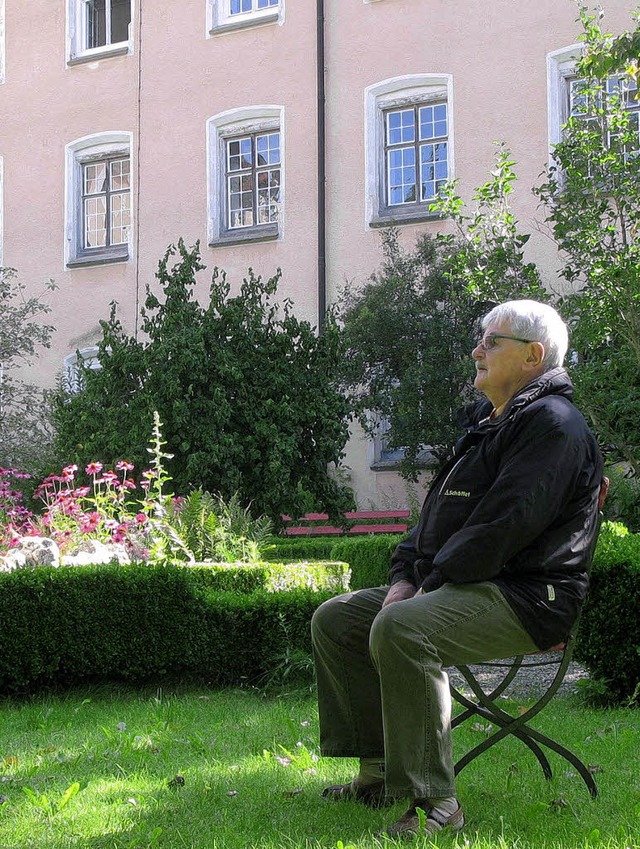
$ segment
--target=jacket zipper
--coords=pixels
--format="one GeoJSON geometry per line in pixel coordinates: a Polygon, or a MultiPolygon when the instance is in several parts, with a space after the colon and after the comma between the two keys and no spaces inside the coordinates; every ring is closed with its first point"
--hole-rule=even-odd
{"type": "Polygon", "coordinates": [[[441,496],[448,482],[455,471],[462,461],[468,454],[474,449],[470,448],[462,454],[454,464],[445,478],[441,486],[438,494],[441,496]]]}

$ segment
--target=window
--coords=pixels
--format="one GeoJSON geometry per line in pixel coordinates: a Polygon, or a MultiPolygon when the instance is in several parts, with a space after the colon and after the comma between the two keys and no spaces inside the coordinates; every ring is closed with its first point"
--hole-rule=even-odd
{"type": "Polygon", "coordinates": [[[447,75],[422,74],[417,76],[395,78],[369,87],[365,92],[366,217],[368,226],[387,226],[391,223],[409,223],[437,217],[429,208],[443,186],[453,175],[452,119],[451,110],[451,78],[447,75]]]}
{"type": "Polygon", "coordinates": [[[270,23],[283,23],[284,0],[208,0],[207,21],[207,27],[210,34],[270,23]]]}
{"type": "Polygon", "coordinates": [[[385,200],[389,207],[433,201],[448,178],[447,141],[447,104],[445,102],[432,105],[419,105],[406,108],[392,109],[385,112],[385,200]]]}
{"type": "Polygon", "coordinates": [[[93,346],[78,350],[74,353],[69,355],[64,358],[64,363],[62,379],[62,383],[64,390],[70,394],[78,394],[83,388],[83,376],[80,369],[81,362],[87,368],[94,370],[98,370],[102,367],[98,355],[99,351],[97,346],[93,346]]]}
{"type": "MultiPolygon", "coordinates": [[[[612,75],[602,82],[602,87],[595,89],[584,79],[577,77],[576,66],[581,53],[581,45],[575,45],[548,55],[547,61],[548,81],[549,141],[551,150],[561,139],[563,126],[569,118],[580,118],[586,121],[593,121],[593,111],[602,107],[604,103],[613,98],[619,98],[630,118],[632,128],[637,131],[640,145],[640,106],[636,81],[623,74],[612,75]]],[[[612,143],[616,135],[609,131],[608,140],[612,143]]]]}
{"type": "Polygon", "coordinates": [[[84,265],[126,260],[130,256],[132,231],[131,182],[131,135],[119,133],[86,137],[67,146],[67,186],[66,211],[67,219],[66,260],[68,265],[84,265]]]}
{"type": "MultiPolygon", "coordinates": [[[[369,443],[369,464],[371,469],[375,471],[390,471],[399,470],[405,457],[405,448],[390,449],[387,437],[391,426],[387,419],[383,419],[378,423],[377,432],[369,443]]],[[[420,467],[431,467],[437,465],[437,458],[433,450],[428,446],[422,446],[418,453],[417,460],[420,467]]]]}
{"type": "MultiPolygon", "coordinates": [[[[585,78],[573,78],[568,80],[568,115],[589,122],[596,120],[593,113],[601,109],[614,100],[623,107],[630,120],[630,126],[638,140],[634,146],[634,150],[638,149],[640,140],[639,135],[639,126],[640,103],[638,99],[638,90],[636,80],[624,74],[610,75],[601,85],[594,88],[585,78]]],[[[609,145],[613,144],[618,134],[607,127],[607,140],[609,145]]]]}
{"type": "Polygon", "coordinates": [[[208,140],[209,196],[209,244],[230,243],[274,239],[282,236],[283,214],[283,140],[282,135],[283,111],[281,107],[252,107],[224,113],[209,120],[208,140]]]}
{"type": "Polygon", "coordinates": [[[132,46],[131,24],[132,20],[132,0],[69,0],[70,4],[68,17],[69,27],[69,61],[85,61],[108,56],[131,52],[132,46]]]}

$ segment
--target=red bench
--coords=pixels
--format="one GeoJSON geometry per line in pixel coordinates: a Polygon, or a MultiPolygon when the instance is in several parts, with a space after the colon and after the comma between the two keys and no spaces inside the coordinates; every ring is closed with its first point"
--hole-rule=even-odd
{"type": "Polygon", "coordinates": [[[285,514],[282,518],[285,524],[284,532],[287,536],[355,534],[382,533],[406,533],[409,528],[408,520],[410,516],[410,510],[406,509],[396,510],[360,511],[345,512],[344,516],[348,523],[345,527],[327,524],[329,520],[328,514],[322,513],[308,513],[295,520],[285,514]]]}

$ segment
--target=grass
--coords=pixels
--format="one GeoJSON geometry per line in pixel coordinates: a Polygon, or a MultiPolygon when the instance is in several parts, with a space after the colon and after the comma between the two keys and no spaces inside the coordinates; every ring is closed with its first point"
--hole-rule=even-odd
{"type": "MultiPolygon", "coordinates": [[[[323,785],[352,777],[355,761],[319,759],[317,717],[314,698],[306,692],[266,697],[254,690],[212,691],[185,686],[172,692],[108,687],[0,701],[0,846],[6,849],[225,849],[359,849],[396,846],[396,842],[373,835],[401,814],[405,805],[374,812],[350,802],[333,803],[319,798],[323,785]]],[[[640,791],[640,736],[638,711],[587,709],[571,698],[556,698],[536,724],[572,747],[596,770],[601,796],[593,802],[579,777],[552,755],[556,776],[546,783],[536,762],[520,743],[505,741],[465,769],[457,781],[468,824],[462,835],[420,839],[412,845],[468,849],[590,848],[623,849],[639,847],[640,791]]],[[[483,729],[454,731],[458,751],[477,740],[483,729]]]]}

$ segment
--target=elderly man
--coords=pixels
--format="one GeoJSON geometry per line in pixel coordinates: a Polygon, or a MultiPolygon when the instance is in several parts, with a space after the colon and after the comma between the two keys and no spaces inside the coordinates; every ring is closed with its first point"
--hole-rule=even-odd
{"type": "Polygon", "coordinates": [[[597,498],[603,470],[598,445],[579,411],[571,404],[572,386],[562,364],[568,345],[567,328],[553,307],[521,299],[492,308],[482,322],[483,334],[472,354],[476,368],[475,385],[487,398],[465,410],[464,432],[447,463],[430,486],[418,524],[393,553],[389,585],[341,595],[323,604],[313,616],[312,633],[317,672],[322,754],[329,756],[360,758],[359,774],[350,784],[327,787],[322,795],[335,799],[353,799],[376,807],[402,797],[412,800],[408,811],[386,831],[392,836],[417,834],[421,825],[416,808],[423,808],[426,832],[461,829],[465,821],[456,794],[450,732],[451,701],[445,667],[546,649],[566,638],[587,591],[586,564],[597,526],[597,498]]]}

